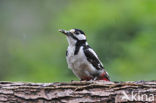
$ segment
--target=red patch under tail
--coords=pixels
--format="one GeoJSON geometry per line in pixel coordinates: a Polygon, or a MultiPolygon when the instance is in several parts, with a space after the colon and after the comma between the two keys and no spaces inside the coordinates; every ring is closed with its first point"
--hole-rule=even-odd
{"type": "Polygon", "coordinates": [[[98,79],[99,80],[110,81],[109,77],[105,71],[104,73],[102,73],[98,79]]]}

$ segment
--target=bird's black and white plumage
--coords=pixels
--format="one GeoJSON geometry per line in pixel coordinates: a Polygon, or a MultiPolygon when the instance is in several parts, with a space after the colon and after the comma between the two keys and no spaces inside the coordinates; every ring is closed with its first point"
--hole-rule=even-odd
{"type": "Polygon", "coordinates": [[[85,34],[82,30],[76,29],[72,29],[68,31],[64,30],[58,30],[61,32],[66,35],[67,39],[69,45],[67,50],[66,53],[66,57],[68,66],[79,79],[84,80],[101,80],[110,81],[110,79],[108,73],[105,71],[103,66],[97,55],[94,51],[88,44],[86,40],[86,38],[85,34]]]}

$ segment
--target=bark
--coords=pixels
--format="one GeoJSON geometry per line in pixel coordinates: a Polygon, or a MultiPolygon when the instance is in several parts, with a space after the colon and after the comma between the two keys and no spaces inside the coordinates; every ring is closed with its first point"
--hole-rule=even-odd
{"type": "Polygon", "coordinates": [[[114,82],[94,81],[88,81],[90,82],[82,81],[72,81],[74,82],[64,83],[31,83],[11,82],[0,82],[0,103],[51,103],[66,103],[89,102],[93,102],[99,103],[97,102],[104,103],[113,103],[130,102],[143,103],[147,102],[151,103],[151,102],[155,103],[156,101],[156,81],[148,81],[128,82],[114,82]]]}

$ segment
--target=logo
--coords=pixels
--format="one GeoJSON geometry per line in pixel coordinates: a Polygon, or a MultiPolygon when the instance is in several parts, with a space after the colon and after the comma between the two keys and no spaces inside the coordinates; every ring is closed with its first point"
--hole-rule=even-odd
{"type": "Polygon", "coordinates": [[[145,101],[150,102],[154,101],[154,94],[146,94],[138,91],[136,92],[133,91],[129,93],[126,93],[124,90],[122,93],[123,95],[121,99],[124,100],[128,101],[126,100],[131,101],[145,101]]]}

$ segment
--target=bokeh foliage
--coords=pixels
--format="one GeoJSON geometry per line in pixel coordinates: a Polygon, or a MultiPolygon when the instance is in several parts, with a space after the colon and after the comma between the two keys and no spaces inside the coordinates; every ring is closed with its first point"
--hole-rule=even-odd
{"type": "Polygon", "coordinates": [[[140,80],[155,80],[156,65],[155,60],[156,62],[156,39],[155,41],[156,35],[156,0],[117,0],[119,1],[111,0],[98,0],[94,1],[88,0],[27,0],[23,1],[17,0],[1,0],[0,3],[0,50],[0,80],[15,81],[22,81],[45,82],[63,81],[78,80],[68,68],[67,70],[67,66],[65,58],[65,52],[68,45],[66,40],[64,36],[57,31],[59,29],[66,29],[77,28],[82,29],[86,33],[88,41],[92,48],[96,51],[104,65],[106,70],[108,71],[113,81],[140,80]]]}

